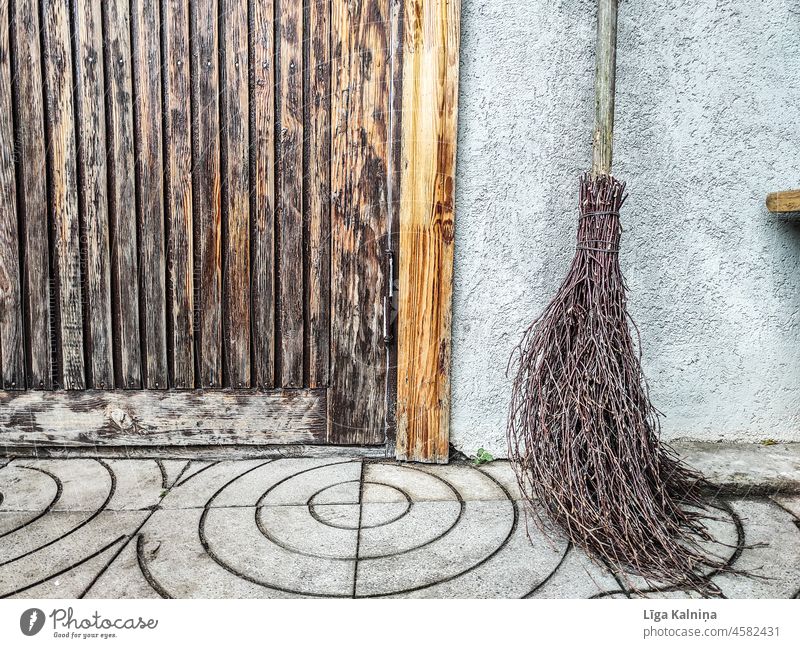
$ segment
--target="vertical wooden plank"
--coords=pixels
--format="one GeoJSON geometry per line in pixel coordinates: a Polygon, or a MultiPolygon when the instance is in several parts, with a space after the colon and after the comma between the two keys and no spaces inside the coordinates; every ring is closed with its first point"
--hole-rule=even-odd
{"type": "Polygon", "coordinates": [[[329,366],[330,294],[330,95],[331,90],[330,69],[330,0],[311,0],[309,8],[310,41],[308,66],[310,96],[306,102],[308,114],[308,135],[307,186],[308,256],[307,293],[308,387],[327,387],[329,366]]]}
{"type": "Polygon", "coordinates": [[[25,326],[27,333],[27,386],[31,388],[52,389],[52,361],[48,239],[46,169],[44,138],[44,115],[38,3],[34,0],[17,0],[14,4],[12,31],[16,64],[16,77],[18,152],[18,170],[21,193],[18,197],[18,208],[22,214],[22,236],[24,240],[23,297],[25,304],[25,326]]]}
{"type": "Polygon", "coordinates": [[[103,3],[106,71],[108,140],[110,246],[113,320],[115,333],[115,367],[118,386],[127,389],[138,389],[142,387],[140,323],[139,318],[138,249],[135,172],[132,72],[131,65],[132,58],[130,36],[130,0],[108,0],[103,3]]]}
{"type": "Polygon", "coordinates": [[[397,426],[396,453],[397,459],[430,462],[447,462],[449,443],[451,309],[454,226],[454,187],[455,175],[460,4],[458,0],[411,0],[406,9],[404,65],[400,221],[397,426]]]}
{"type": "Polygon", "coordinates": [[[25,385],[21,289],[20,280],[19,238],[16,193],[16,176],[14,156],[14,130],[12,118],[12,104],[9,23],[9,7],[7,2],[0,2],[0,357],[2,361],[2,381],[0,385],[4,389],[24,389],[25,385]]]}
{"type": "Polygon", "coordinates": [[[86,341],[89,359],[89,386],[98,389],[112,389],[114,385],[112,352],[110,263],[107,191],[106,132],[104,97],[104,69],[102,45],[102,21],[100,0],[87,0],[73,5],[76,49],[76,107],[78,142],[79,193],[82,198],[80,203],[85,255],[84,263],[85,271],[87,334],[86,341]]]}
{"type": "MultiPolygon", "coordinates": [[[[392,289],[387,297],[386,312],[386,334],[394,340],[396,333],[398,264],[396,263],[399,246],[399,215],[402,109],[402,78],[403,28],[405,0],[391,0],[390,63],[391,88],[390,93],[388,180],[387,194],[389,205],[389,239],[394,253],[388,268],[387,281],[392,281],[392,289]]],[[[396,451],[396,406],[397,384],[397,343],[390,343],[387,350],[387,397],[386,442],[385,451],[387,457],[394,458],[396,451]]]]}
{"type": "Polygon", "coordinates": [[[280,62],[279,78],[280,106],[279,157],[278,163],[279,193],[279,316],[280,335],[281,381],[283,387],[301,387],[303,382],[304,315],[303,310],[303,65],[303,2],[296,0],[281,0],[279,4],[280,62]]]}
{"type": "Polygon", "coordinates": [[[383,340],[383,300],[386,279],[383,252],[388,225],[387,182],[389,92],[390,84],[387,54],[389,47],[389,0],[365,0],[357,4],[346,0],[332,0],[333,65],[332,77],[331,260],[331,385],[329,396],[330,441],[336,443],[384,443],[386,403],[386,358],[383,340]]]}
{"type": "Polygon", "coordinates": [[[85,388],[80,260],[80,244],[73,103],[72,90],[73,83],[68,4],[62,0],[43,0],[44,69],[46,92],[49,178],[51,189],[49,200],[53,245],[54,276],[58,295],[57,333],[61,375],[61,385],[68,390],[85,388]]]}
{"type": "Polygon", "coordinates": [[[224,125],[225,130],[222,138],[225,166],[224,214],[226,219],[223,288],[224,339],[228,386],[235,388],[250,387],[250,265],[249,136],[248,19],[247,0],[222,0],[224,59],[222,86],[224,125]]]}
{"type": "Polygon", "coordinates": [[[164,48],[166,65],[165,78],[165,112],[164,119],[167,156],[167,208],[169,227],[168,250],[168,276],[171,305],[171,347],[172,386],[179,389],[191,389],[195,387],[194,364],[194,292],[192,178],[190,83],[189,20],[188,8],[184,0],[167,0],[164,4],[164,48]]]}
{"type": "Polygon", "coordinates": [[[253,188],[251,297],[253,360],[253,382],[261,389],[272,388],[274,384],[275,352],[275,273],[274,233],[275,213],[275,163],[274,114],[275,105],[274,82],[274,0],[251,0],[251,36],[253,88],[253,130],[251,137],[254,158],[252,184],[253,188]]]}
{"type": "Polygon", "coordinates": [[[139,198],[140,267],[144,357],[144,386],[149,389],[167,389],[166,315],[164,211],[163,196],[161,80],[160,32],[159,0],[135,0],[132,4],[133,36],[133,76],[135,97],[134,110],[137,145],[137,174],[139,198]]]}
{"type": "Polygon", "coordinates": [[[201,387],[222,387],[221,270],[222,256],[220,146],[219,139],[218,0],[195,0],[192,5],[194,16],[193,86],[195,113],[194,188],[195,211],[198,222],[197,242],[198,272],[198,327],[199,381],[201,387]]]}

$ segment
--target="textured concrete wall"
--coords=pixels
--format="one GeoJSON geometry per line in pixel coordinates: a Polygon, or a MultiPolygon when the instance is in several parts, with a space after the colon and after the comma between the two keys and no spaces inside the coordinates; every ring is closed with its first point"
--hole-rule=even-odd
{"type": "MultiPolygon", "coordinates": [[[[631,310],[641,329],[644,363],[655,405],[665,413],[664,438],[753,441],[769,438],[800,441],[800,226],[774,220],[763,207],[766,192],[800,186],[800,9],[797,0],[671,0],[648,2],[621,1],[619,25],[615,175],[628,181],[630,196],[623,213],[622,265],[629,284],[631,310]]],[[[575,245],[577,175],[589,166],[593,100],[594,0],[463,0],[460,94],[452,399],[452,440],[459,449],[472,453],[480,444],[501,455],[505,452],[504,427],[509,390],[505,362],[524,328],[545,305],[565,273],[575,245]]]]}

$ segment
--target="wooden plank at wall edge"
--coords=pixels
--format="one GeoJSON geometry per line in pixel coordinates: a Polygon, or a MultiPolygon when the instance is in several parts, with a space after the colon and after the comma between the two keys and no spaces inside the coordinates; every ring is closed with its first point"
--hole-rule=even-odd
{"type": "Polygon", "coordinates": [[[253,382],[260,388],[274,387],[275,351],[275,240],[274,233],[275,217],[274,62],[273,58],[274,38],[274,3],[270,0],[252,2],[251,36],[253,87],[252,96],[253,129],[251,134],[253,145],[253,203],[251,233],[252,248],[251,271],[251,291],[253,366],[253,382]]]}
{"type": "Polygon", "coordinates": [[[402,169],[400,215],[397,424],[396,457],[401,460],[445,463],[449,459],[450,353],[454,212],[460,2],[451,0],[412,0],[407,8],[403,76],[414,81],[403,86],[402,169]]]}
{"type": "Polygon", "coordinates": [[[21,194],[18,198],[18,208],[22,213],[24,247],[23,288],[27,361],[26,379],[28,388],[52,389],[53,368],[51,348],[50,277],[47,194],[46,181],[47,175],[44,142],[44,114],[40,41],[39,12],[35,0],[16,0],[12,36],[15,53],[17,80],[16,84],[19,145],[19,170],[21,194]]]}
{"type": "Polygon", "coordinates": [[[106,69],[108,140],[110,243],[112,294],[112,322],[114,329],[114,353],[117,387],[129,389],[142,388],[140,323],[139,319],[138,250],[135,174],[130,8],[129,0],[106,0],[103,9],[104,54],[107,63],[106,69]]]}
{"type": "Polygon", "coordinates": [[[75,29],[75,83],[78,148],[79,205],[81,213],[84,265],[85,310],[84,310],[87,353],[89,361],[90,388],[111,389],[115,386],[112,353],[110,261],[107,190],[105,95],[101,6],[99,0],[90,0],[73,5],[75,29]]]}
{"type": "Polygon", "coordinates": [[[0,392],[0,445],[26,446],[57,443],[63,447],[97,446],[197,445],[220,444],[260,445],[274,443],[320,443],[325,437],[326,390],[279,390],[268,392],[246,390],[178,391],[132,390],[92,391],[72,392],[54,391],[0,392]]]}

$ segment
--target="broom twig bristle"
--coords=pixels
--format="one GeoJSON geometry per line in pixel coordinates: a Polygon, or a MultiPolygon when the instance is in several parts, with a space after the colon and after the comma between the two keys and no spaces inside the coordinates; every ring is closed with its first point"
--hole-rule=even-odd
{"type": "Polygon", "coordinates": [[[580,181],[580,214],[575,258],[555,297],[524,334],[508,365],[514,379],[507,432],[509,452],[523,496],[541,529],[548,519],[558,525],[572,542],[596,558],[655,582],[712,595],[720,595],[709,575],[728,569],[726,562],[703,547],[713,539],[705,523],[708,517],[703,491],[706,483],[700,474],[685,466],[670,448],[660,442],[659,412],[652,406],[641,366],[640,345],[634,343],[629,326],[625,283],[618,256],[621,231],[619,211],[626,198],[625,185],[610,175],[583,175],[580,181]]]}

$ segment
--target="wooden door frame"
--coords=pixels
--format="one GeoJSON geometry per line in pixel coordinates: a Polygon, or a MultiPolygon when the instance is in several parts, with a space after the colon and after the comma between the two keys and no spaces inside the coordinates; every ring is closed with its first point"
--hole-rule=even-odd
{"type": "Polygon", "coordinates": [[[403,41],[402,131],[400,173],[397,347],[396,458],[400,460],[440,463],[448,462],[449,445],[452,281],[453,277],[455,180],[460,29],[460,0],[406,0],[403,41]]]}

